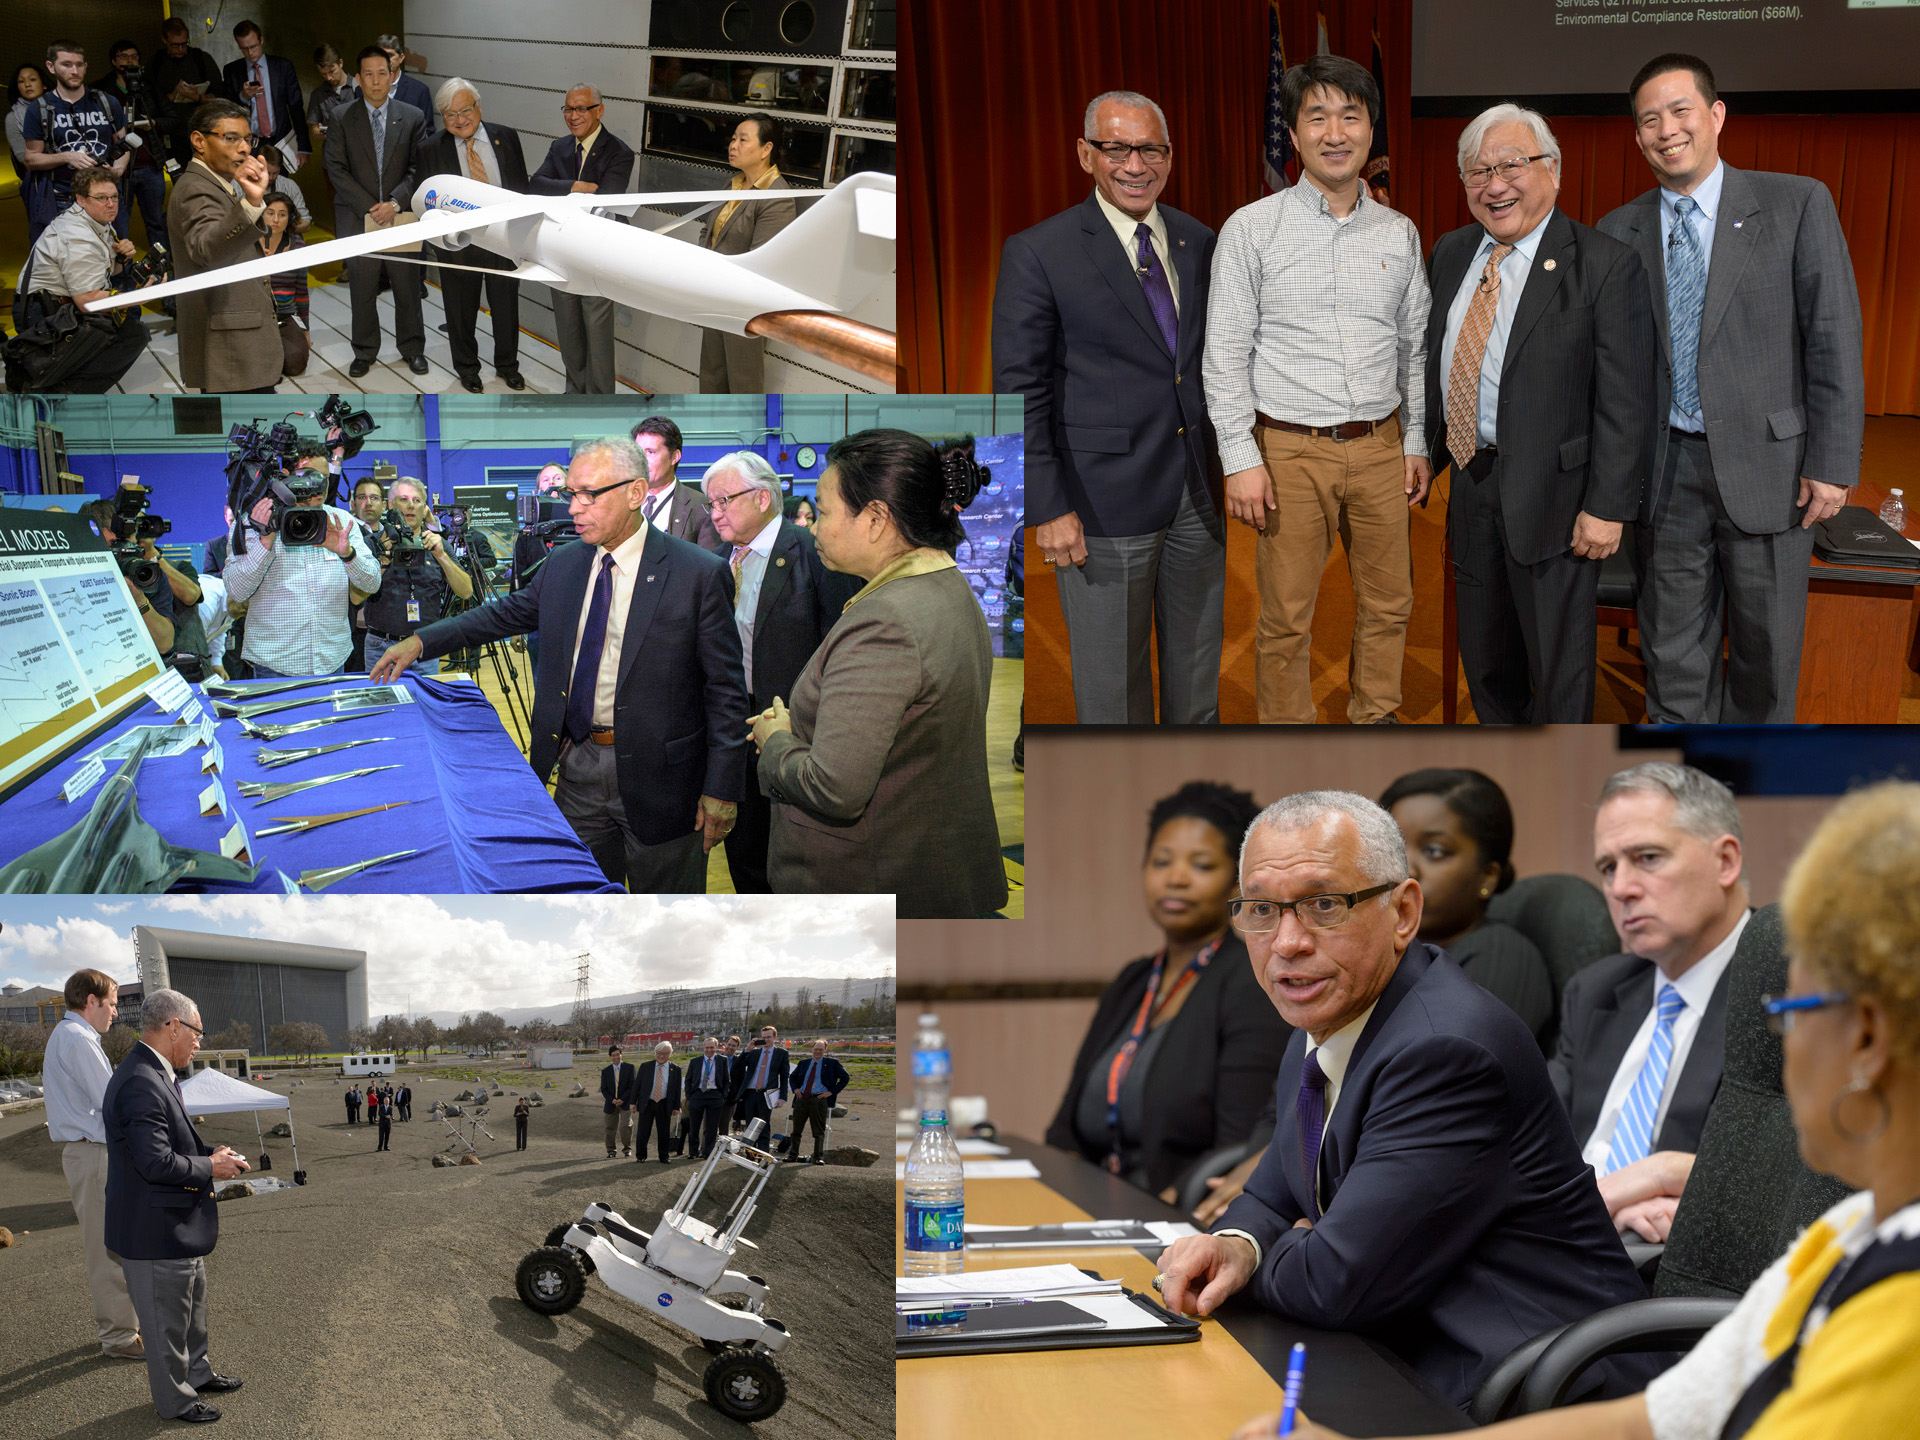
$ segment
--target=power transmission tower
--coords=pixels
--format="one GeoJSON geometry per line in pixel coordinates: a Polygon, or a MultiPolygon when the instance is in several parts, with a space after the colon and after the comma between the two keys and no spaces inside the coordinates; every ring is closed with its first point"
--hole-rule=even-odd
{"type": "Polygon", "coordinates": [[[576,983],[573,1015],[576,1022],[583,1022],[589,1017],[591,1009],[590,998],[590,976],[591,956],[589,952],[575,957],[576,969],[576,983]]]}

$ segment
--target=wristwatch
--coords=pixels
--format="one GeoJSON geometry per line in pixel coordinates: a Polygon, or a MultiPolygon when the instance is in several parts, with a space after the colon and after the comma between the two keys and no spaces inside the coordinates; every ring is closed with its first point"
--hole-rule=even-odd
{"type": "Polygon", "coordinates": [[[149,603],[142,601],[139,612],[142,616],[152,613],[154,607],[149,603]]]}

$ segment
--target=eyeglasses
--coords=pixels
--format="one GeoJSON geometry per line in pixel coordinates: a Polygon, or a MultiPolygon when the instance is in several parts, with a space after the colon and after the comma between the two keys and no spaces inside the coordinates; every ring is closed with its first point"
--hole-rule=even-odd
{"type": "Polygon", "coordinates": [[[1137,152],[1148,165],[1163,165],[1170,158],[1171,145],[1161,143],[1131,145],[1121,142],[1103,142],[1087,141],[1089,145],[1115,164],[1125,164],[1132,153],[1137,152]]]}
{"type": "Polygon", "coordinates": [[[1812,995],[1783,997],[1763,995],[1761,1001],[1768,1030],[1776,1036],[1783,1036],[1791,1030],[1799,1014],[1849,1003],[1854,998],[1845,992],[1826,992],[1812,995]]]}
{"type": "Polygon", "coordinates": [[[1348,919],[1353,908],[1360,902],[1392,890],[1397,882],[1389,882],[1347,894],[1323,894],[1304,897],[1294,901],[1279,901],[1244,897],[1228,900],[1230,921],[1241,933],[1264,933],[1276,930],[1284,913],[1291,909],[1303,925],[1316,929],[1336,928],[1348,919]]]}
{"type": "Polygon", "coordinates": [[[578,489],[565,486],[558,486],[546,493],[552,498],[560,500],[570,505],[577,499],[592,500],[610,491],[623,488],[632,484],[632,479],[615,481],[608,485],[592,489],[578,489]]]}
{"type": "Polygon", "coordinates": [[[583,106],[579,107],[563,105],[563,115],[590,115],[593,111],[603,108],[598,104],[590,106],[583,106]]]}
{"type": "Polygon", "coordinates": [[[726,508],[731,501],[743,495],[753,493],[759,487],[749,487],[725,496],[709,498],[706,502],[706,509],[711,513],[717,513],[726,508]]]}
{"type": "Polygon", "coordinates": [[[194,1025],[180,1017],[174,1017],[177,1023],[192,1031],[197,1038],[204,1037],[204,1031],[202,1027],[194,1025]]]}
{"type": "Polygon", "coordinates": [[[1496,174],[1502,182],[1510,183],[1517,179],[1527,168],[1530,163],[1548,158],[1543,154],[1504,160],[1490,167],[1480,166],[1462,171],[1462,177],[1468,189],[1480,189],[1486,187],[1496,174]]]}
{"type": "Polygon", "coordinates": [[[469,106],[461,109],[443,112],[444,118],[448,120],[463,119],[470,115],[477,114],[477,106],[469,106]]]}

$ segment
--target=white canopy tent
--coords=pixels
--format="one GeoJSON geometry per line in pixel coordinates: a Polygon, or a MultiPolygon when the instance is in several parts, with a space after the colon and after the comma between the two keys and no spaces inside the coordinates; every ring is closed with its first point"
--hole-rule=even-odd
{"type": "Polygon", "coordinates": [[[262,1110],[286,1109],[295,1165],[294,1184],[305,1184],[305,1172],[298,1166],[297,1139],[293,1134],[290,1098],[248,1083],[217,1069],[207,1067],[180,1084],[180,1092],[190,1114],[253,1112],[256,1123],[256,1133],[264,1153],[264,1135],[260,1132],[258,1114],[262,1110]]]}

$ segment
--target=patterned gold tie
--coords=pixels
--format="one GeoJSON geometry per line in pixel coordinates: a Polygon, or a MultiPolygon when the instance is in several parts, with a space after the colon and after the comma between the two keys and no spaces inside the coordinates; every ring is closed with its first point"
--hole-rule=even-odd
{"type": "Polygon", "coordinates": [[[1447,407],[1448,447],[1457,471],[1463,471],[1478,450],[1477,419],[1481,367],[1499,296],[1499,266],[1515,247],[1511,245],[1496,245],[1488,258],[1457,339],[1449,377],[1447,407]]]}
{"type": "Polygon", "coordinates": [[[468,153],[468,165],[470,176],[478,182],[489,183],[486,169],[477,149],[477,136],[469,136],[466,141],[468,153]]]}
{"type": "Polygon", "coordinates": [[[737,592],[740,583],[744,559],[750,548],[749,545],[736,544],[732,549],[731,568],[737,592]]]}

